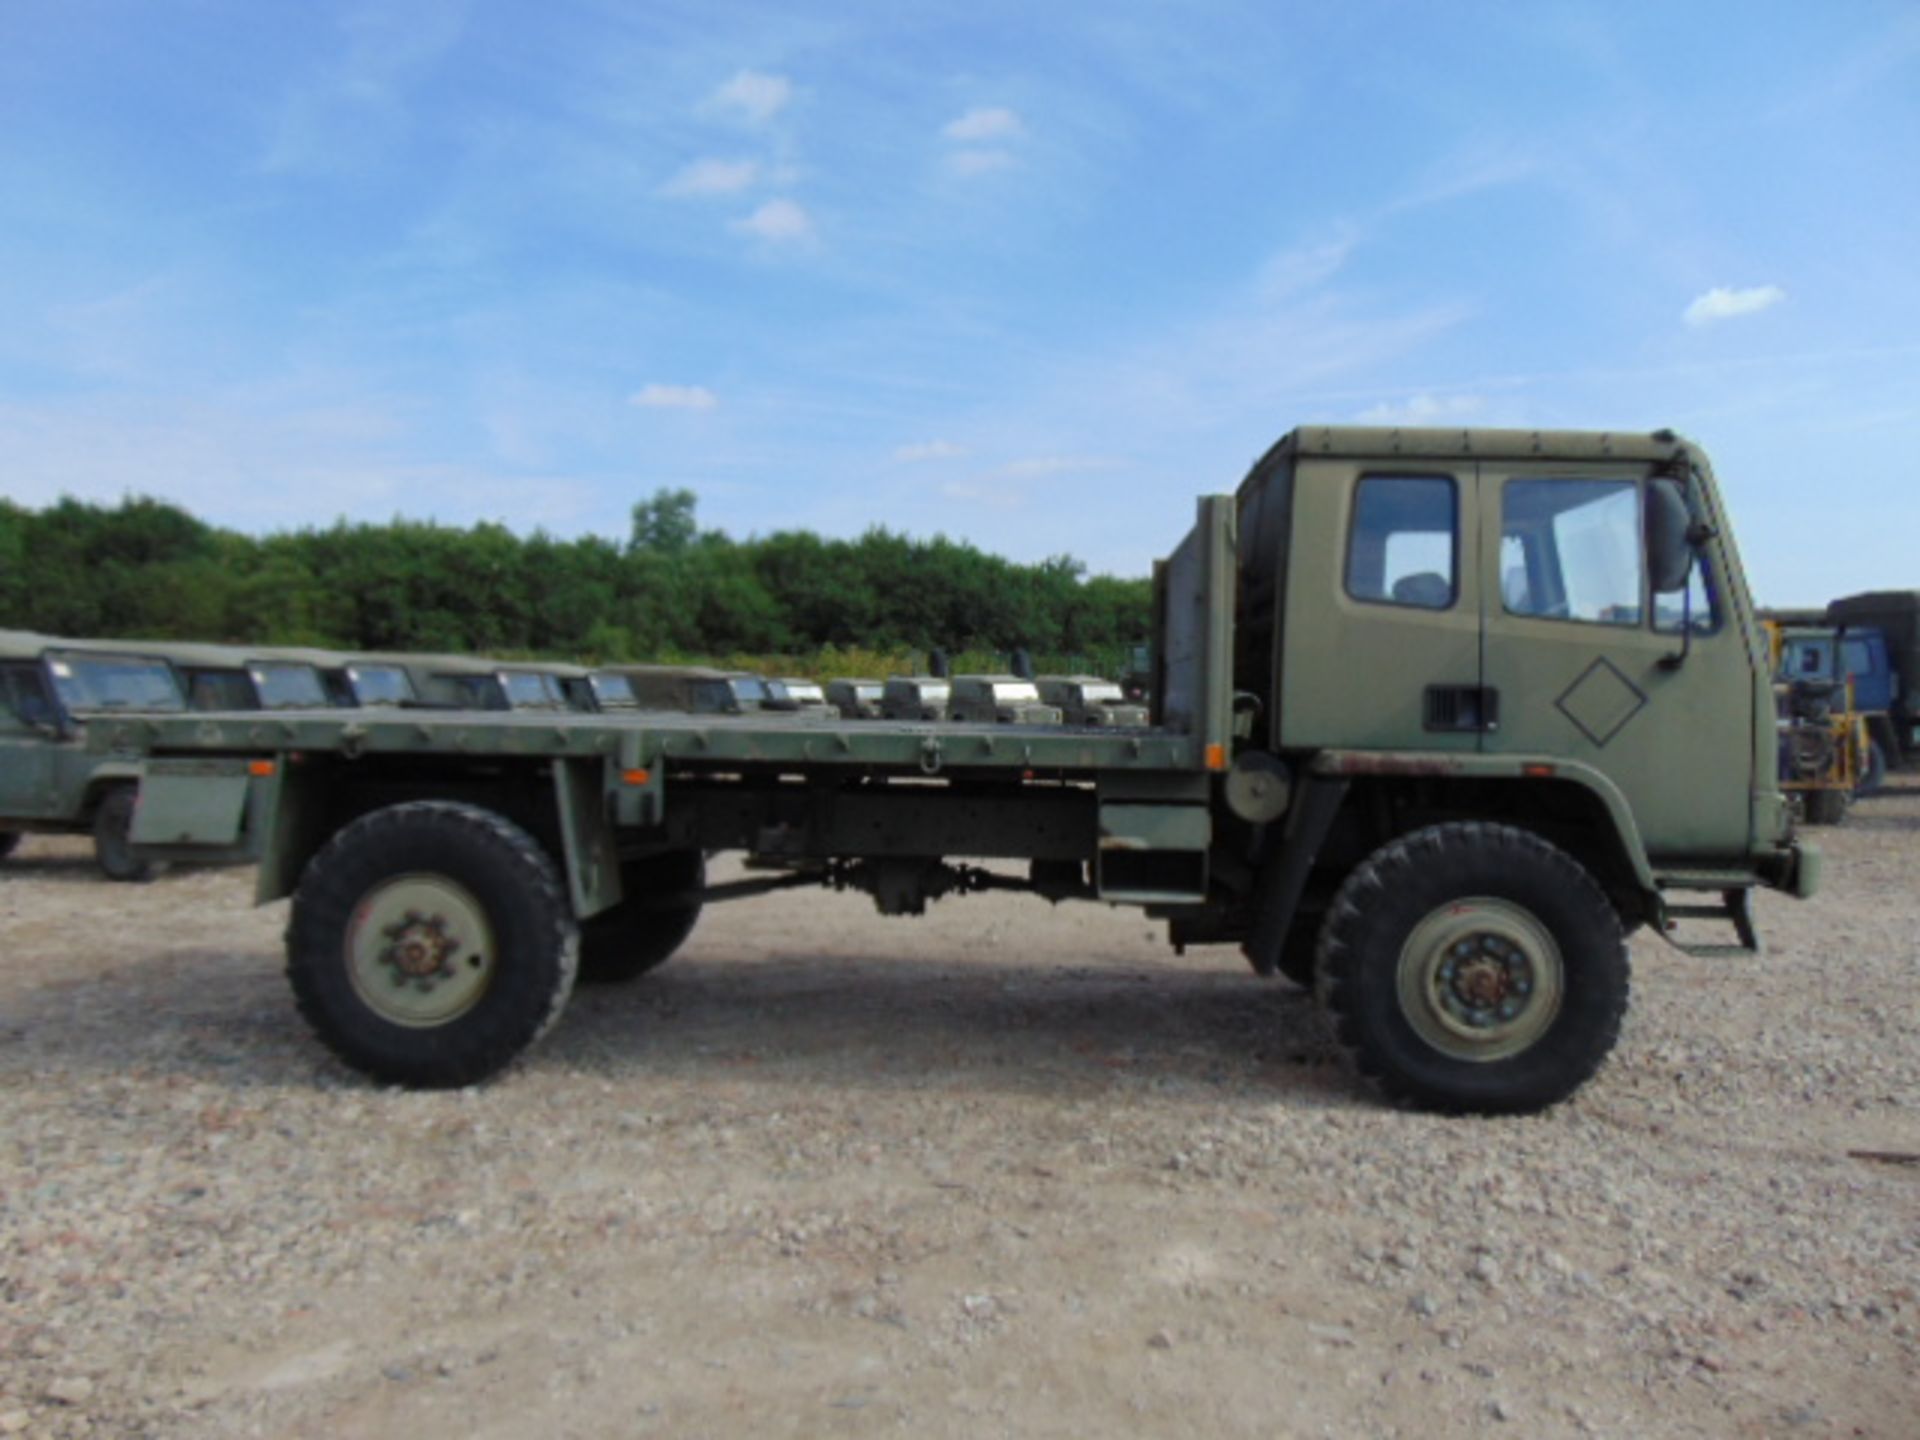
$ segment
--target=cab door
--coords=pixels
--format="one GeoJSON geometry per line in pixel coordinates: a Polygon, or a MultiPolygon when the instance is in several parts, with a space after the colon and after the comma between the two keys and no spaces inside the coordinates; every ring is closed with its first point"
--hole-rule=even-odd
{"type": "Polygon", "coordinates": [[[1278,693],[1280,743],[1289,748],[1333,747],[1393,750],[1474,750],[1484,721],[1480,647],[1482,591],[1475,468],[1471,461],[1385,463],[1306,456],[1296,467],[1278,693]]]}
{"type": "Polygon", "coordinates": [[[57,797],[53,792],[53,765],[55,749],[63,743],[33,721],[50,720],[58,713],[38,663],[20,662],[0,665],[0,819],[49,819],[57,807],[57,797]]]}
{"type": "Polygon", "coordinates": [[[1753,684],[1742,635],[1728,615],[1705,556],[1697,559],[1687,592],[1654,597],[1649,588],[1644,533],[1648,484],[1658,483],[1648,465],[1608,464],[1487,465],[1480,466],[1482,587],[1486,614],[1484,684],[1498,695],[1499,723],[1482,738],[1486,752],[1584,762],[1603,774],[1626,795],[1650,855],[1699,861],[1741,855],[1748,849],[1754,764],[1753,684]]]}

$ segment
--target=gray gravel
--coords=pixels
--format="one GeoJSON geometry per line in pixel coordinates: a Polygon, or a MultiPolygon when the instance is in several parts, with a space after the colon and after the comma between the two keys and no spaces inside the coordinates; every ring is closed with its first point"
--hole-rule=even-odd
{"type": "Polygon", "coordinates": [[[802,893],[714,910],[673,964],[631,988],[585,992],[526,1065],[478,1090],[423,1096],[369,1087],[331,1061],[298,1022],[278,970],[284,907],[250,910],[246,874],[177,872],[143,888],[100,883],[78,841],[30,840],[0,879],[0,1436],[988,1435],[1869,1435],[1920,1434],[1920,1167],[1848,1152],[1920,1153],[1920,790],[1909,783],[1827,833],[1828,893],[1805,905],[1763,897],[1764,959],[1700,962],[1636,939],[1636,1000],[1619,1055],[1578,1099],[1544,1116],[1490,1123],[1384,1110],[1338,1064],[1302,991],[1253,978],[1226,949],[1174,958],[1138,914],[996,896],[947,900],[924,922],[881,920],[857,897],[802,893]]]}

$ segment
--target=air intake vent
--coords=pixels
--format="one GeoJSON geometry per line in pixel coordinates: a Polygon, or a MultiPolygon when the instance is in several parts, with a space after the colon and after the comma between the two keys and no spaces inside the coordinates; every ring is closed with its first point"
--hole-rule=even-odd
{"type": "Polygon", "coordinates": [[[1429,686],[1425,692],[1424,728],[1431,732],[1489,732],[1498,729],[1498,691],[1490,688],[1465,686],[1429,686]]]}

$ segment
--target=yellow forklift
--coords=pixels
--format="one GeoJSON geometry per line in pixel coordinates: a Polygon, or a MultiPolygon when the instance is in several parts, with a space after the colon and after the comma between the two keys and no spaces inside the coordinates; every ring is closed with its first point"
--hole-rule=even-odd
{"type": "Polygon", "coordinates": [[[1842,664],[1839,631],[1824,627],[1787,624],[1777,620],[1763,620],[1770,650],[1779,741],[1778,760],[1781,789],[1798,798],[1804,820],[1811,825],[1840,823],[1868,767],[1871,742],[1866,719],[1856,707],[1853,678],[1842,664]]]}

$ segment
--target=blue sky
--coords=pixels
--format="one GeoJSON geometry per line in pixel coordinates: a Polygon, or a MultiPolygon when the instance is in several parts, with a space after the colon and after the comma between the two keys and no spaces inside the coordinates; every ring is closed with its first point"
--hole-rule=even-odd
{"type": "Polygon", "coordinates": [[[368,6],[0,0],[0,492],[25,503],[148,492],[244,530],[400,515],[624,536],[629,505],[663,485],[695,489],[703,522],[742,535],[788,527],[940,531],[1025,560],[1065,551],[1112,572],[1139,573],[1190,524],[1193,495],[1232,488],[1254,456],[1294,423],[1350,420],[1686,429],[1715,454],[1756,589],[1775,604],[1920,582],[1920,15],[1914,4],[961,4],[497,3],[409,0],[368,6]]]}

